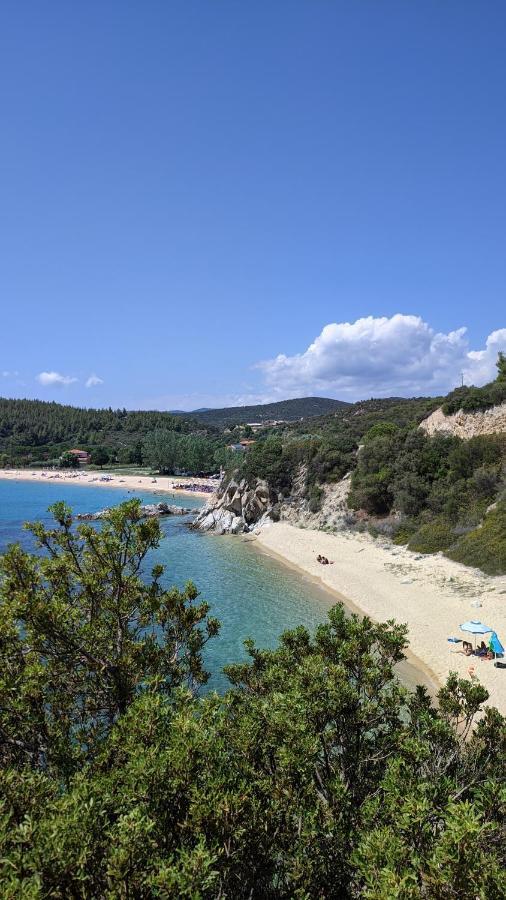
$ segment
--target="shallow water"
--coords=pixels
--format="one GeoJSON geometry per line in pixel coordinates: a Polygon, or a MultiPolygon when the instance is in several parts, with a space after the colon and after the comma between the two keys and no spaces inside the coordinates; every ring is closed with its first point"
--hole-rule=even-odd
{"type": "MultiPolygon", "coordinates": [[[[183,587],[187,580],[193,581],[211,606],[211,611],[221,622],[221,634],[206,647],[205,664],[212,677],[206,687],[222,691],[229,685],[222,671],[224,665],[246,658],[243,641],[250,636],[259,647],[274,647],[281,632],[302,624],[311,629],[324,620],[335,599],[308,578],[259,552],[253,544],[238,537],[216,537],[188,530],[186,516],[161,519],[164,538],[156,556],[166,567],[166,583],[183,587]]],[[[168,495],[149,492],[130,493],[119,488],[92,487],[88,485],[48,482],[0,481],[0,553],[9,543],[17,541],[27,548],[33,545],[32,536],[22,529],[23,522],[30,520],[52,521],[47,509],[49,505],[63,499],[77,512],[94,512],[137,495],[144,503],[168,499],[168,495]]],[[[190,509],[202,505],[202,499],[175,494],[170,502],[190,509]]]]}

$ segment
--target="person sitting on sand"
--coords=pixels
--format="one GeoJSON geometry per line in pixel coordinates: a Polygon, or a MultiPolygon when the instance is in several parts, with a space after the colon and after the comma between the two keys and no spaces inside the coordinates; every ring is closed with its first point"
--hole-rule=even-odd
{"type": "Polygon", "coordinates": [[[320,563],[324,565],[329,565],[329,561],[327,557],[319,555],[319,557],[317,558],[320,563]]]}
{"type": "Polygon", "coordinates": [[[476,651],[476,654],[482,658],[487,659],[492,659],[493,655],[489,648],[482,639],[482,641],[476,651]]]}

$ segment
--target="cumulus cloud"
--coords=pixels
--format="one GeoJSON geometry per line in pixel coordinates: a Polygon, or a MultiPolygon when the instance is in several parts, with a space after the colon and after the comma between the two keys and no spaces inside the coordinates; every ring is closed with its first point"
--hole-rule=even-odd
{"type": "Polygon", "coordinates": [[[282,354],[258,364],[268,386],[279,396],[298,396],[312,394],[329,394],[351,400],[392,395],[408,396],[445,393],[460,384],[462,374],[466,384],[482,384],[495,378],[495,364],[499,350],[506,351],[506,327],[490,333],[483,348],[475,349],[470,347],[465,326],[447,333],[438,333],[419,316],[397,314],[389,318],[368,316],[351,323],[329,323],[304,352],[291,356],[282,354]]]}
{"type": "Polygon", "coordinates": [[[91,374],[85,383],[85,387],[88,388],[103,384],[103,379],[94,374],[91,374]]]}
{"type": "Polygon", "coordinates": [[[37,381],[43,386],[47,387],[54,386],[67,386],[78,381],[78,379],[74,377],[53,371],[48,371],[50,372],[43,371],[36,376],[37,381]]]}

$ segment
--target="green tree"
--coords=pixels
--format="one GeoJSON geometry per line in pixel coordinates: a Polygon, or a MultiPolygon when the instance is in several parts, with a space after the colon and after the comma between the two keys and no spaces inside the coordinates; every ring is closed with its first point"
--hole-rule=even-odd
{"type": "Polygon", "coordinates": [[[134,499],[108,512],[99,531],[87,523],[75,528],[70,509],[61,502],[51,507],[57,527],[47,530],[40,522],[28,526],[44,554],[32,556],[15,544],[0,561],[0,760],[3,765],[27,766],[67,777],[82,763],[93,756],[117,720],[140,694],[153,691],[165,696],[183,684],[192,689],[208,680],[202,665],[202,649],[209,638],[217,633],[218,623],[208,616],[208,604],[195,602],[199,593],[190,581],[184,591],[162,587],[163,566],[154,565],[147,580],[140,576],[147,553],[157,547],[162,536],[157,519],[141,519],[140,502],[134,499]]]}
{"type": "Polygon", "coordinates": [[[404,651],[405,628],[347,616],[339,605],[313,637],[303,627],[284,634],[277,650],[261,651],[248,643],[249,661],[229,668],[233,688],[222,698],[212,694],[201,701],[179,691],[169,698],[156,691],[144,691],[118,719],[96,757],[64,786],[47,774],[18,767],[0,770],[2,809],[0,820],[0,878],[5,896],[212,898],[346,898],[445,900],[503,897],[505,820],[504,784],[505,722],[495,710],[486,710],[473,735],[471,725],[487,697],[484,688],[453,676],[439,696],[439,708],[435,708],[422,688],[409,695],[395,680],[394,667],[404,651]]]}
{"type": "Polygon", "coordinates": [[[101,468],[110,461],[110,455],[107,449],[103,447],[96,447],[91,452],[91,461],[93,465],[97,465],[101,468]]]}
{"type": "Polygon", "coordinates": [[[497,363],[496,362],[498,372],[497,379],[498,382],[506,382],[506,356],[503,352],[499,352],[498,356],[497,363]]]}
{"type": "Polygon", "coordinates": [[[143,446],[143,455],[146,461],[150,466],[161,474],[173,474],[179,463],[180,458],[179,441],[178,435],[171,431],[164,429],[158,429],[146,436],[143,446]]]}
{"type": "Polygon", "coordinates": [[[66,451],[61,456],[59,459],[59,464],[61,468],[72,468],[74,469],[79,468],[79,461],[76,455],[66,451]]]}

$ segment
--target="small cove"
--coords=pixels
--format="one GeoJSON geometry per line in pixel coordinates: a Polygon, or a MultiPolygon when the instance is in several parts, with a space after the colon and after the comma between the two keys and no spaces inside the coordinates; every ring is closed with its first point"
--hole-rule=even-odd
{"type": "MultiPolygon", "coordinates": [[[[279,636],[284,630],[304,625],[311,631],[321,622],[325,621],[328,611],[338,598],[311,578],[270,555],[259,551],[255,544],[236,537],[216,537],[188,530],[186,518],[175,517],[161,520],[164,538],[155,556],[166,568],[165,584],[181,587],[189,580],[193,581],[211,606],[211,613],[221,621],[221,634],[206,647],[205,664],[211,676],[207,689],[225,690],[229,684],[222,671],[225,664],[245,659],[244,639],[251,637],[260,648],[276,647],[279,636]]],[[[169,494],[138,491],[134,493],[118,488],[96,487],[89,485],[50,482],[0,481],[0,553],[10,543],[18,541],[26,548],[33,546],[32,537],[21,528],[25,521],[41,520],[49,524],[48,506],[59,500],[65,500],[76,513],[93,512],[137,496],[144,502],[167,500],[169,494]]],[[[412,660],[407,660],[399,667],[399,676],[409,688],[420,682],[431,688],[430,681],[412,660]]],[[[189,508],[199,507],[203,501],[190,496],[174,495],[170,502],[189,508]]],[[[149,569],[149,559],[144,569],[149,569]]]]}

